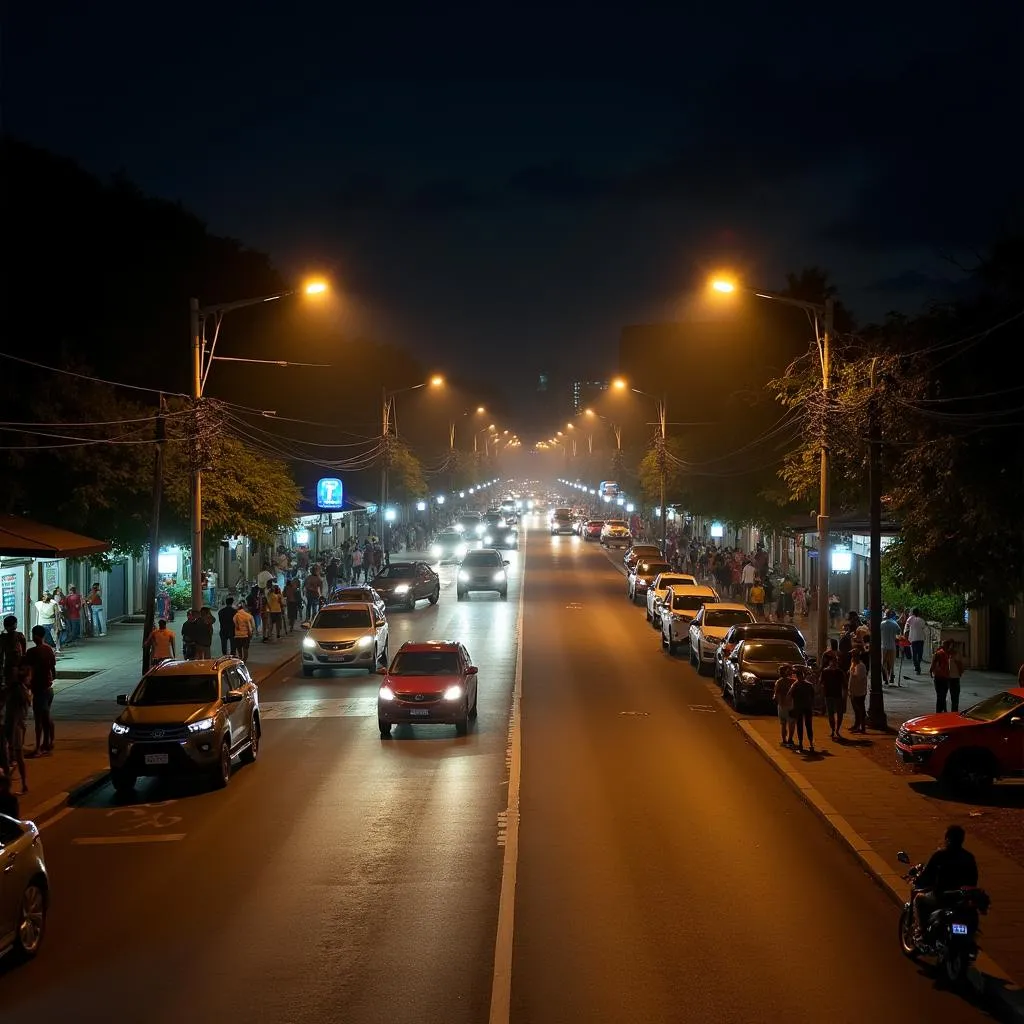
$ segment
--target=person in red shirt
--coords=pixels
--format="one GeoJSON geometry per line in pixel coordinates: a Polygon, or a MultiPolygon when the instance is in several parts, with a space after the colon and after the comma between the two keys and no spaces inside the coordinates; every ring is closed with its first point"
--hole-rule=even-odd
{"type": "Polygon", "coordinates": [[[56,669],[56,661],[54,652],[45,642],[45,629],[37,624],[32,631],[33,647],[26,652],[23,661],[31,670],[30,684],[33,716],[35,724],[35,746],[33,757],[52,752],[54,740],[54,731],[51,707],[53,700],[53,685],[56,669]]]}
{"type": "Polygon", "coordinates": [[[63,603],[68,622],[68,643],[74,643],[82,637],[81,627],[81,618],[83,601],[75,585],[69,587],[69,592],[63,603]]]}

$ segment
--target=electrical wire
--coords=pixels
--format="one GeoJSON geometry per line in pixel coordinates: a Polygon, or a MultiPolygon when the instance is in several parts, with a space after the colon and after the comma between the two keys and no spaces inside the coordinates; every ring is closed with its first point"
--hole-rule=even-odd
{"type": "Polygon", "coordinates": [[[121,382],[108,380],[82,373],[35,362],[9,353],[0,352],[0,357],[14,361],[31,367],[65,375],[112,387],[119,387],[137,391],[155,394],[160,394],[170,397],[190,397],[181,392],[173,392],[166,389],[144,387],[121,382]]]}

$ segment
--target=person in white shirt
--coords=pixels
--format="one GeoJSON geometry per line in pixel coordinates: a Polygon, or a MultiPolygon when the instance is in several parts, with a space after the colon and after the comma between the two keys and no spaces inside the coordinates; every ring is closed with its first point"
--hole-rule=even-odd
{"type": "Polygon", "coordinates": [[[906,633],[910,642],[915,674],[920,675],[922,671],[922,665],[924,646],[927,635],[927,625],[925,621],[920,615],[919,609],[914,608],[906,622],[906,633]]]}
{"type": "Polygon", "coordinates": [[[270,570],[269,565],[265,564],[263,570],[257,575],[257,585],[261,591],[265,591],[269,582],[275,579],[274,573],[270,570]]]}
{"type": "Polygon", "coordinates": [[[37,624],[44,628],[46,643],[51,647],[55,647],[53,631],[56,622],[57,610],[57,605],[53,600],[50,592],[45,592],[42,598],[35,603],[37,619],[37,624]]]}
{"type": "Polygon", "coordinates": [[[741,576],[744,598],[744,603],[749,603],[750,592],[756,578],[756,569],[752,561],[748,560],[742,569],[741,576]]]}

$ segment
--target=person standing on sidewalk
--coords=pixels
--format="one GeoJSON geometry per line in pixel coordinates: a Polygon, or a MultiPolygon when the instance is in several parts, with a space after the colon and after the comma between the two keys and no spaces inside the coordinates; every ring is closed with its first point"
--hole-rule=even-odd
{"type": "Polygon", "coordinates": [[[350,581],[354,584],[358,583],[360,575],[362,571],[364,552],[357,542],[353,542],[351,554],[351,568],[350,581]]]}
{"type": "Polygon", "coordinates": [[[195,643],[194,660],[210,659],[213,639],[213,628],[215,621],[209,607],[204,606],[199,612],[195,619],[194,634],[195,643]]]}
{"type": "Polygon", "coordinates": [[[234,654],[234,618],[236,611],[234,607],[234,597],[229,595],[225,600],[225,605],[218,611],[218,624],[222,655],[234,654]]]}
{"type": "Polygon", "coordinates": [[[197,641],[196,636],[196,629],[198,616],[198,612],[194,609],[188,609],[186,620],[182,625],[181,634],[182,654],[185,660],[194,660],[197,641]]]}
{"type": "Polygon", "coordinates": [[[831,739],[838,739],[847,704],[847,676],[838,668],[838,659],[835,653],[830,650],[823,656],[820,677],[825,700],[826,712],[830,726],[831,739]]]}
{"type": "Polygon", "coordinates": [[[292,633],[299,615],[300,593],[297,579],[293,577],[286,584],[283,593],[287,615],[287,632],[292,633]]]}
{"type": "Polygon", "coordinates": [[[781,664],[778,670],[779,674],[774,688],[773,695],[776,705],[781,735],[781,745],[786,746],[790,745],[792,741],[792,729],[790,713],[792,703],[789,696],[791,685],[790,672],[792,667],[787,664],[781,664]]]}
{"type": "Polygon", "coordinates": [[[27,651],[27,642],[25,636],[17,629],[18,619],[13,615],[6,615],[3,620],[3,631],[0,635],[0,657],[2,661],[0,668],[0,680],[5,685],[11,685],[16,678],[18,670],[27,651]]]}
{"type": "Polygon", "coordinates": [[[144,647],[149,647],[151,659],[151,665],[155,666],[161,662],[175,657],[175,634],[167,628],[167,620],[160,618],[157,625],[144,642],[144,647]]]}
{"type": "Polygon", "coordinates": [[[897,646],[897,639],[901,633],[899,624],[892,609],[887,609],[880,625],[881,654],[882,658],[882,676],[883,684],[895,685],[896,678],[895,669],[897,646]]]}
{"type": "Polygon", "coordinates": [[[280,640],[282,636],[283,616],[284,603],[281,589],[278,584],[272,582],[267,591],[267,608],[269,613],[270,623],[266,640],[270,638],[270,633],[275,633],[274,639],[280,640]]]}
{"type": "Polygon", "coordinates": [[[255,620],[246,606],[240,606],[235,613],[233,621],[234,629],[234,655],[246,663],[248,657],[250,644],[256,629],[255,620]]]}
{"type": "Polygon", "coordinates": [[[866,732],[866,700],[868,689],[867,654],[863,652],[856,652],[852,658],[848,678],[848,691],[854,715],[854,723],[849,731],[862,734],[866,732]]]}
{"type": "Polygon", "coordinates": [[[94,636],[101,637],[106,635],[106,623],[100,583],[94,582],[86,601],[90,613],[94,636]]]}
{"type": "Polygon", "coordinates": [[[318,567],[314,566],[305,581],[305,593],[307,605],[307,617],[311,622],[315,617],[320,606],[323,589],[323,582],[319,574],[318,567]]]}
{"type": "Polygon", "coordinates": [[[29,665],[22,662],[17,671],[14,681],[6,686],[4,705],[4,721],[2,741],[6,746],[10,763],[17,766],[21,780],[21,794],[28,793],[27,776],[24,753],[24,743],[28,711],[31,703],[31,685],[32,673],[29,665]]]}
{"type": "Polygon", "coordinates": [[[792,713],[795,717],[798,740],[797,750],[804,752],[804,734],[806,729],[810,754],[815,752],[813,737],[813,720],[814,688],[812,682],[807,678],[805,665],[796,665],[794,669],[795,679],[791,687],[789,696],[792,703],[792,713]]]}
{"type": "Polygon", "coordinates": [[[906,622],[906,633],[910,642],[915,675],[921,675],[924,647],[927,634],[927,624],[921,616],[918,608],[913,608],[911,613],[906,622]]]}
{"type": "Polygon", "coordinates": [[[33,647],[27,652],[24,659],[31,672],[31,686],[32,709],[35,726],[35,746],[32,757],[47,753],[52,753],[54,744],[54,728],[51,710],[54,695],[53,686],[56,669],[56,660],[54,652],[45,642],[45,630],[37,624],[32,631],[33,647]]]}
{"type": "Polygon", "coordinates": [[[83,601],[75,585],[71,585],[67,596],[64,600],[63,605],[68,622],[68,643],[73,644],[82,638],[82,615],[83,601]]]}
{"type": "Polygon", "coordinates": [[[943,642],[943,647],[946,651],[948,656],[948,683],[950,702],[950,712],[959,712],[959,704],[961,681],[964,670],[963,660],[957,650],[953,639],[948,639],[943,642]]]}
{"type": "Polygon", "coordinates": [[[749,604],[753,603],[751,595],[751,591],[754,585],[756,578],[756,569],[752,561],[746,559],[741,572],[741,582],[743,589],[743,602],[749,604]]]}
{"type": "Polygon", "coordinates": [[[51,593],[47,591],[40,600],[35,603],[37,624],[44,628],[47,642],[51,647],[56,647],[54,631],[57,615],[57,606],[53,600],[51,593]]]}

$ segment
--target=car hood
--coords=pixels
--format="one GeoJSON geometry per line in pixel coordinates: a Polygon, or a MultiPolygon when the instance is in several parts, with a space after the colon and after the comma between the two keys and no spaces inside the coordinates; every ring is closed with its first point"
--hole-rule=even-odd
{"type": "Polygon", "coordinates": [[[394,592],[398,586],[404,585],[410,588],[416,581],[416,577],[400,578],[374,579],[374,589],[381,594],[394,592]]]}
{"type": "Polygon", "coordinates": [[[435,693],[442,692],[451,686],[462,685],[462,678],[456,674],[444,675],[388,675],[384,680],[384,684],[390,687],[394,693],[435,693]]]}
{"type": "Polygon", "coordinates": [[[713,642],[717,644],[722,642],[730,627],[705,627],[701,628],[703,637],[708,643],[713,642]]]}
{"type": "Polygon", "coordinates": [[[760,661],[756,662],[742,661],[738,667],[741,672],[749,672],[762,679],[778,678],[778,674],[779,666],[783,664],[791,664],[793,661],[760,661]]]}
{"type": "Polygon", "coordinates": [[[184,724],[191,721],[211,717],[216,713],[217,702],[202,705],[190,704],[130,706],[123,709],[117,720],[124,725],[151,725],[173,723],[184,724]]]}
{"type": "Polygon", "coordinates": [[[333,643],[349,641],[353,642],[364,636],[373,635],[374,631],[372,627],[366,626],[357,628],[327,628],[309,629],[306,635],[318,642],[329,642],[333,643]]]}
{"type": "Polygon", "coordinates": [[[911,732],[945,733],[955,729],[982,725],[987,724],[963,716],[958,712],[946,712],[921,716],[904,722],[902,728],[911,732]]]}

